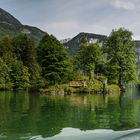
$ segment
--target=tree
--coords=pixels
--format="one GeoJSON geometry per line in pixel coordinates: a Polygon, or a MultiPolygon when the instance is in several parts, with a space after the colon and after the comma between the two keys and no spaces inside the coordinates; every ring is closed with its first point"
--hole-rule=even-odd
{"type": "Polygon", "coordinates": [[[91,78],[94,74],[94,72],[96,68],[96,67],[98,64],[102,59],[102,50],[99,46],[98,44],[91,44],[87,43],[83,44],[82,42],[80,49],[80,50],[77,55],[77,60],[79,64],[79,68],[83,71],[83,73],[88,75],[90,80],[91,78]]]}
{"type": "Polygon", "coordinates": [[[134,46],[135,48],[134,42],[132,38],[132,33],[129,31],[123,28],[118,29],[120,30],[113,30],[109,37],[108,38],[105,47],[105,51],[107,54],[107,58],[108,64],[110,68],[109,70],[108,68],[108,76],[110,80],[113,79],[115,79],[116,83],[122,88],[122,87],[124,83],[128,83],[130,81],[136,80],[137,76],[136,75],[136,63],[135,59],[134,46]]]}
{"type": "Polygon", "coordinates": [[[7,90],[12,89],[13,85],[12,80],[11,82],[10,74],[11,70],[9,66],[6,64],[9,64],[9,62],[11,58],[11,56],[10,58],[9,56],[7,60],[7,55],[8,57],[9,55],[12,56],[13,52],[12,39],[12,37],[8,36],[4,36],[0,38],[0,89],[4,89],[2,90],[9,89],[7,90]]]}
{"type": "Polygon", "coordinates": [[[50,84],[54,84],[63,83],[69,81],[71,74],[72,65],[70,63],[68,59],[68,56],[62,45],[60,43],[54,36],[46,34],[42,39],[38,47],[38,60],[42,68],[42,74],[49,83],[50,84]]]}
{"type": "Polygon", "coordinates": [[[15,59],[13,59],[10,64],[10,70],[11,68],[10,74],[10,78],[13,84],[13,89],[18,90],[20,89],[25,90],[29,88],[30,84],[29,75],[30,77],[28,70],[28,68],[23,65],[22,62],[15,59]]]}
{"type": "Polygon", "coordinates": [[[9,88],[20,89],[27,89],[31,83],[30,89],[38,89],[44,86],[44,81],[42,77],[41,76],[41,69],[37,61],[37,54],[34,42],[29,35],[24,34],[20,34],[19,36],[13,37],[5,36],[0,38],[0,69],[1,73],[0,78],[0,88],[7,89],[8,86],[6,85],[9,85],[9,88]],[[7,80],[8,78],[9,75],[9,81],[7,80]]]}
{"type": "Polygon", "coordinates": [[[0,56],[1,58],[10,53],[13,53],[13,49],[12,42],[13,38],[9,36],[4,36],[0,38],[0,56]]]}
{"type": "Polygon", "coordinates": [[[10,69],[2,59],[0,57],[0,89],[12,89],[13,84],[12,83],[10,77],[10,69]]]}
{"type": "Polygon", "coordinates": [[[35,44],[31,37],[29,35],[23,34],[19,34],[21,35],[16,36],[13,41],[14,52],[18,60],[22,61],[23,65],[28,68],[30,75],[30,81],[32,85],[33,86],[37,86],[39,84],[38,81],[41,81],[41,68],[40,68],[38,63],[37,60],[37,54],[35,44]]]}

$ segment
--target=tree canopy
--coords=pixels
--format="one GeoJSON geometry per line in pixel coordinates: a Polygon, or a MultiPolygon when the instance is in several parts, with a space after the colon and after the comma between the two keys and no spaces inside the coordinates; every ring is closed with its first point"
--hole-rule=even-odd
{"type": "Polygon", "coordinates": [[[98,76],[93,76],[98,74],[104,76],[108,80],[110,84],[117,84],[121,87],[126,83],[137,80],[137,74],[136,59],[134,51],[135,47],[131,32],[121,27],[120,29],[112,31],[105,44],[105,45],[102,49],[98,43],[89,43],[87,38],[82,38],[79,53],[74,57],[70,57],[64,49],[63,45],[52,35],[46,34],[40,41],[38,45],[35,44],[30,35],[25,34],[21,34],[17,36],[13,37],[6,36],[0,38],[0,89],[26,89],[30,88],[35,89],[39,89],[45,86],[47,89],[47,86],[61,84],[71,82],[69,81],[80,79],[81,76],[88,78],[89,76],[89,81],[93,80],[97,80],[98,76]]]}
{"type": "Polygon", "coordinates": [[[129,81],[133,81],[136,80],[137,76],[137,74],[136,70],[137,70],[136,66],[136,62],[134,50],[135,47],[134,42],[132,38],[132,33],[129,31],[123,28],[118,29],[120,30],[113,30],[107,40],[105,47],[105,51],[107,54],[108,72],[108,76],[110,81],[114,81],[115,82],[121,86],[123,85],[121,84],[128,83],[129,81]]]}
{"type": "Polygon", "coordinates": [[[82,70],[84,74],[90,75],[89,76],[89,80],[91,77],[94,73],[95,69],[96,69],[99,62],[102,61],[103,57],[102,56],[102,50],[99,46],[98,44],[89,44],[85,39],[81,41],[81,46],[79,51],[77,55],[77,59],[79,66],[80,70],[82,70]]]}
{"type": "Polygon", "coordinates": [[[70,78],[72,66],[69,61],[68,58],[68,56],[62,45],[60,43],[54,36],[46,34],[42,39],[38,47],[38,59],[40,64],[42,68],[42,74],[49,83],[50,84],[56,84],[66,82],[70,78]]]}

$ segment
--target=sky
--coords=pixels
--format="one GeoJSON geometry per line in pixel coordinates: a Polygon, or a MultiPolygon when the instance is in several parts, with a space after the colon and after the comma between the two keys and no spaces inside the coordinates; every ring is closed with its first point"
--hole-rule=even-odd
{"type": "Polygon", "coordinates": [[[135,40],[140,40],[140,0],[0,0],[0,8],[1,8],[9,12],[19,20],[22,24],[35,26],[49,33],[55,35],[59,39],[71,38],[81,32],[95,33],[98,34],[109,35],[112,29],[117,29],[121,27],[128,29],[133,32],[133,36],[135,40]]]}

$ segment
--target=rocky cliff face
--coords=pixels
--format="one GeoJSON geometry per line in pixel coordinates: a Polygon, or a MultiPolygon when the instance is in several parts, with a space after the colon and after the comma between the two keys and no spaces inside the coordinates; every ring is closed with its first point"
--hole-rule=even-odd
{"type": "Polygon", "coordinates": [[[72,54],[70,55],[75,55],[78,51],[80,47],[80,43],[81,39],[85,37],[86,39],[87,37],[88,42],[91,43],[98,43],[100,47],[102,47],[107,38],[107,36],[103,35],[94,34],[90,33],[82,33],[84,32],[80,33],[76,36],[67,42],[62,44],[64,45],[64,47],[68,53],[72,54]]]}
{"type": "MultiPolygon", "coordinates": [[[[66,41],[66,42],[61,41],[63,42],[61,42],[63,45],[65,49],[69,54],[74,55],[77,53],[80,47],[80,40],[84,37],[86,37],[89,43],[98,43],[100,47],[103,47],[104,44],[107,39],[107,36],[103,35],[96,34],[90,33],[79,33],[78,35],[71,39],[66,41]]],[[[136,40],[135,43],[136,47],[135,50],[136,54],[140,61],[140,41],[138,40],[136,40]]]]}

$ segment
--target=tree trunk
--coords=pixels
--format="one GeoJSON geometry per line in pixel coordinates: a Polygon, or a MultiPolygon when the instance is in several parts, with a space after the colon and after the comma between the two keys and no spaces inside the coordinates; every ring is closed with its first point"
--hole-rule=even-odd
{"type": "Polygon", "coordinates": [[[121,91],[124,92],[125,90],[125,88],[123,84],[122,85],[122,80],[121,71],[119,74],[118,86],[119,85],[121,91]]]}

